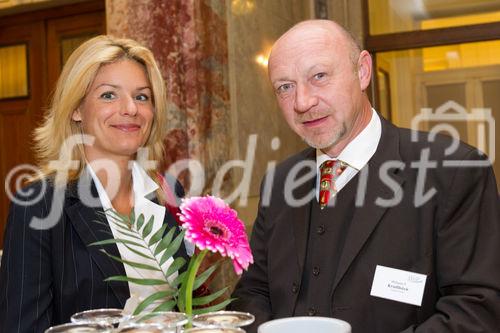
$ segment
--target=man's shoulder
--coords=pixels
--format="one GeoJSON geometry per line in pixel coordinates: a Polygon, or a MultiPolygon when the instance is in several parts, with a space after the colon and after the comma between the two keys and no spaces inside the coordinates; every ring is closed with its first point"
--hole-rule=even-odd
{"type": "Polygon", "coordinates": [[[315,165],[316,161],[315,148],[308,147],[303,150],[299,152],[288,157],[276,166],[276,172],[278,175],[282,173],[287,173],[293,168],[302,163],[307,164],[305,163],[310,163],[315,165]]]}
{"type": "Polygon", "coordinates": [[[404,128],[394,126],[398,132],[399,138],[400,153],[403,159],[412,160],[417,160],[421,158],[422,154],[428,152],[430,158],[433,158],[439,160],[448,159],[452,160],[463,159],[484,159],[484,155],[476,148],[464,142],[445,134],[420,131],[404,128]]]}

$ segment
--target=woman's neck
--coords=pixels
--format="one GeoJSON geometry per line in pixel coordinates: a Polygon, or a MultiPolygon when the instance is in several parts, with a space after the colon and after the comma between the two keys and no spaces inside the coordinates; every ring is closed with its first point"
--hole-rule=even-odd
{"type": "Polygon", "coordinates": [[[133,185],[132,168],[131,159],[99,159],[99,164],[95,163],[96,160],[89,162],[97,177],[103,186],[109,198],[114,209],[121,214],[129,215],[134,204],[133,185]],[[106,161],[104,164],[100,161],[106,161]]]}

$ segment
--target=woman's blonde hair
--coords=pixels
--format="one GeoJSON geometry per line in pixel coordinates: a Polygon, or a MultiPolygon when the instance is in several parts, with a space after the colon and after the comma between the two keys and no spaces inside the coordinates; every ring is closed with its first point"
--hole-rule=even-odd
{"type": "Polygon", "coordinates": [[[79,107],[101,66],[125,59],[133,60],[143,65],[152,88],[153,102],[155,109],[151,132],[145,144],[149,152],[148,159],[157,161],[160,165],[164,157],[164,150],[163,140],[165,136],[166,124],[166,109],[167,105],[165,83],[152,53],[149,49],[130,39],[121,39],[110,36],[101,35],[86,41],[73,52],[67,61],[58,80],[51,104],[47,111],[42,125],[35,130],[35,151],[42,177],[51,175],[58,171],[68,172],[69,181],[78,178],[86,163],[85,157],[81,145],[77,148],[68,143],[68,137],[78,138],[81,133],[80,125],[71,119],[73,112],[79,107]],[[79,162],[77,169],[69,164],[72,159],[79,162]]]}

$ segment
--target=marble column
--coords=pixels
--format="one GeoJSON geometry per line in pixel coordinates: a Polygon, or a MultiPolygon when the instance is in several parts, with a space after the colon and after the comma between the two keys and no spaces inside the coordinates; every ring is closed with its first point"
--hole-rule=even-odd
{"type": "MultiPolygon", "coordinates": [[[[158,62],[167,85],[169,103],[168,116],[168,134],[166,138],[167,152],[165,168],[175,161],[188,158],[197,160],[203,165],[205,172],[205,188],[209,189],[217,171],[229,158],[229,106],[227,28],[224,0],[209,0],[106,0],[107,33],[115,36],[131,38],[141,42],[152,50],[158,62]]],[[[189,178],[181,177],[185,186],[189,187],[189,178]]]]}

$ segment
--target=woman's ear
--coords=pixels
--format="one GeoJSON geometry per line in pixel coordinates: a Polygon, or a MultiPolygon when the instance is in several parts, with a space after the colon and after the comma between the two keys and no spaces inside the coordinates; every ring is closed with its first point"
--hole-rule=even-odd
{"type": "Polygon", "coordinates": [[[72,116],[72,120],[74,121],[78,121],[76,122],[82,121],[80,109],[78,107],[77,109],[73,111],[72,116]]]}
{"type": "Polygon", "coordinates": [[[358,61],[358,76],[360,84],[361,90],[364,91],[368,86],[370,82],[372,73],[372,60],[370,55],[368,51],[364,50],[360,53],[358,61]]]}

